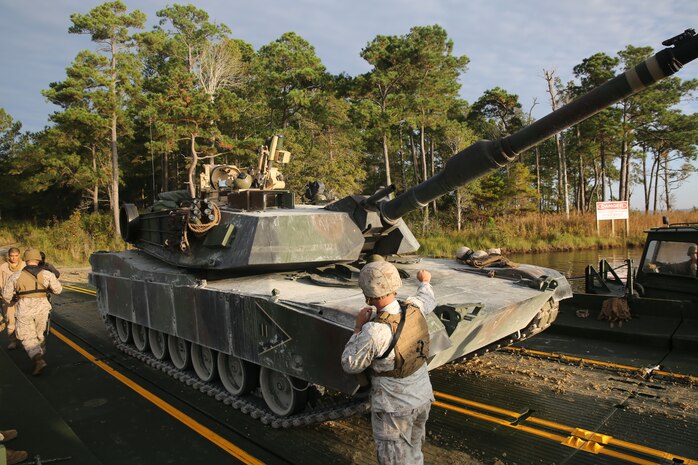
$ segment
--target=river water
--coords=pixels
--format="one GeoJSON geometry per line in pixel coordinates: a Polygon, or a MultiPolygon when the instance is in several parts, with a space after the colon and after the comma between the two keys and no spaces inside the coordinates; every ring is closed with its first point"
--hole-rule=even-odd
{"type": "Polygon", "coordinates": [[[614,248],[616,249],[593,250],[583,250],[567,252],[554,252],[530,254],[509,254],[505,256],[514,262],[531,264],[554,269],[559,271],[568,277],[575,291],[584,291],[584,270],[587,265],[593,265],[595,269],[599,270],[599,261],[604,258],[616,271],[621,278],[625,278],[628,269],[624,265],[627,258],[632,259],[634,268],[638,266],[642,253],[642,248],[614,248]]]}

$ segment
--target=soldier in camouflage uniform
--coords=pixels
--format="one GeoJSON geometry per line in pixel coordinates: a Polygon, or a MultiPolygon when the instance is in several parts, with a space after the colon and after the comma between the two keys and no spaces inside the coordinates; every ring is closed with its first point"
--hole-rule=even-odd
{"type": "Polygon", "coordinates": [[[49,293],[58,294],[62,291],[62,286],[54,274],[40,267],[41,256],[39,251],[34,249],[26,249],[24,256],[26,264],[24,269],[13,274],[9,278],[3,289],[2,296],[7,301],[17,299],[16,320],[16,333],[29,357],[34,361],[33,375],[40,375],[47,365],[43,358],[43,351],[44,333],[46,329],[51,306],[48,297],[49,293]]]}
{"type": "Polygon", "coordinates": [[[398,271],[390,262],[376,261],[365,265],[360,274],[359,283],[368,303],[378,310],[373,319],[372,307],[364,307],[357,316],[354,333],[346,344],[342,357],[342,366],[346,372],[356,374],[367,371],[371,378],[371,393],[372,425],[378,460],[381,465],[404,465],[423,464],[422,445],[425,439],[425,427],[431,405],[434,399],[426,363],[429,352],[429,335],[425,315],[434,310],[436,303],[430,282],[431,276],[427,270],[418,271],[417,277],[420,282],[416,295],[403,303],[396,301],[396,292],[402,285],[398,271]]]}
{"type": "MultiPolygon", "coordinates": [[[[7,262],[0,264],[0,292],[1,292],[10,276],[14,273],[23,269],[25,265],[24,261],[20,259],[20,249],[13,247],[7,251],[7,262]]],[[[17,348],[17,339],[15,333],[15,317],[16,307],[15,303],[1,299],[2,301],[2,316],[0,316],[0,320],[4,318],[4,322],[7,327],[7,333],[10,340],[7,348],[11,350],[17,348]]]]}

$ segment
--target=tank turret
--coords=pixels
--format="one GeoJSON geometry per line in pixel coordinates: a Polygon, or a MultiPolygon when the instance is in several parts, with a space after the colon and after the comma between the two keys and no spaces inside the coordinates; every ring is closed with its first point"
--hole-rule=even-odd
{"type": "MultiPolygon", "coordinates": [[[[693,30],[687,31],[663,43],[668,46],[642,63],[610,80],[572,102],[513,134],[493,141],[481,140],[451,158],[441,172],[389,201],[388,196],[395,188],[387,187],[371,196],[350,196],[326,206],[296,206],[293,193],[284,190],[285,184],[278,166],[289,162],[290,154],[279,149],[279,139],[275,136],[269,145],[262,148],[257,169],[243,170],[233,166],[210,166],[205,168],[198,194],[201,198],[194,199],[183,190],[176,207],[139,215],[134,205],[127,204],[122,208],[121,223],[124,239],[152,255],[176,266],[198,269],[240,272],[260,270],[291,270],[305,267],[356,261],[363,254],[407,254],[416,252],[420,245],[401,218],[408,212],[422,207],[441,196],[513,161],[519,153],[576,124],[615,103],[676,72],[698,55],[698,38],[693,30]]],[[[165,199],[172,193],[164,193],[165,199]]]]}

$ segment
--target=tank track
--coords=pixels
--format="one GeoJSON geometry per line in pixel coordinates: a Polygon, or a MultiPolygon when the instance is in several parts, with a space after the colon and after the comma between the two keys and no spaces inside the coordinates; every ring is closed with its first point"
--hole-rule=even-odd
{"type": "MultiPolygon", "coordinates": [[[[197,376],[177,368],[168,361],[159,360],[152,355],[122,342],[118,339],[115,327],[108,317],[103,316],[103,321],[116,347],[126,354],[203,393],[252,417],[273,428],[286,428],[306,426],[331,420],[337,420],[369,412],[371,407],[368,399],[352,399],[342,402],[320,398],[317,406],[307,408],[303,412],[286,417],[279,417],[265,408],[261,400],[253,396],[235,396],[216,384],[201,381],[197,376]]],[[[551,299],[544,306],[530,324],[524,329],[470,353],[453,362],[470,360],[495,350],[514,344],[538,333],[550,326],[557,316],[559,304],[551,299]]]]}
{"type": "Polygon", "coordinates": [[[336,401],[328,396],[322,396],[314,402],[309,401],[308,406],[303,412],[285,417],[280,417],[270,412],[264,405],[262,400],[253,395],[235,396],[217,384],[204,382],[194,374],[178,369],[171,363],[165,360],[159,360],[149,353],[143,352],[128,344],[123,343],[118,339],[115,327],[109,318],[102,316],[103,320],[115,346],[129,356],[138,360],[199,391],[260,421],[264,424],[276,428],[286,428],[306,426],[331,420],[337,420],[360,414],[370,412],[370,402],[366,399],[351,399],[340,401],[336,401]]]}

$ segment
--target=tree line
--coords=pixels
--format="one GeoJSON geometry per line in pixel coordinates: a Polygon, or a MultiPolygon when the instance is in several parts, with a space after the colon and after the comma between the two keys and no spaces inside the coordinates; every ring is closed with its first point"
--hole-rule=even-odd
{"type": "MultiPolygon", "coordinates": [[[[536,99],[525,108],[516,95],[498,87],[487,90],[472,104],[459,97],[460,79],[467,71],[469,57],[453,55],[454,43],[440,25],[412,27],[405,35],[377,36],[359,52],[371,70],[358,76],[329,74],[310,43],[291,31],[257,50],[194,5],[171,5],[157,12],[158,24],[145,32],[146,15],[116,0],[72,16],[68,33],[89,35],[93,49],[80,51],[66,69],[66,79],[48,84],[42,95],[57,107],[47,127],[37,132],[22,132],[21,124],[0,107],[0,214],[15,217],[68,217],[74,210],[112,211],[118,235],[118,208],[123,201],[146,206],[158,192],[184,188],[192,161],[203,160],[246,167],[256,165],[256,150],[271,134],[283,134],[284,148],[294,155],[284,172],[288,187],[300,196],[308,182],[320,179],[339,196],[371,191],[394,182],[400,192],[438,172],[449,158],[477,140],[499,138],[530,124],[536,99]]],[[[684,114],[676,105],[690,97],[698,81],[670,77],[521,154],[515,163],[465,186],[424,208],[420,218],[425,229],[436,220],[442,227],[460,229],[464,217],[475,220],[527,211],[586,212],[598,200],[629,200],[630,194],[643,196],[645,212],[672,208],[672,192],[695,171],[698,114],[684,114]]],[[[654,49],[629,45],[614,56],[596,52],[573,68],[574,81],[562,82],[553,69],[543,71],[547,103],[553,110],[651,56],[654,49]]]]}

